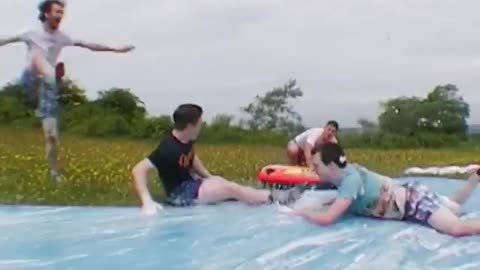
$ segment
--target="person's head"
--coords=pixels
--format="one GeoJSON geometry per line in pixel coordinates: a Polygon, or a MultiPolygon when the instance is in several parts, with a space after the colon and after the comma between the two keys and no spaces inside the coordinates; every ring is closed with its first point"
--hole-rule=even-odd
{"type": "Polygon", "coordinates": [[[178,106],[174,112],[173,115],[174,126],[175,130],[182,132],[186,137],[187,139],[192,140],[196,140],[201,130],[203,124],[202,117],[203,113],[203,109],[199,106],[195,104],[183,104],[178,106]]]}
{"type": "Polygon", "coordinates": [[[45,0],[40,4],[38,8],[40,13],[38,19],[43,23],[47,24],[49,28],[53,30],[57,30],[63,18],[65,5],[64,1],[60,0],[45,0]]]}
{"type": "Polygon", "coordinates": [[[347,159],[343,149],[339,144],[335,143],[326,143],[322,148],[320,155],[320,161],[318,165],[317,171],[320,177],[326,181],[337,180],[341,177],[342,170],[347,166],[347,159]]]}
{"type": "Polygon", "coordinates": [[[327,122],[324,128],[324,132],[323,132],[322,136],[324,140],[329,140],[337,134],[339,127],[337,121],[332,120],[327,122]]]}

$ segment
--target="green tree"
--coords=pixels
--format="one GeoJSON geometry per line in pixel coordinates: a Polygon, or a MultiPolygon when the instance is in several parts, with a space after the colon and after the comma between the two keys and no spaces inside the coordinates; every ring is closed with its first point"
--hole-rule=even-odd
{"type": "Polygon", "coordinates": [[[71,80],[67,78],[62,81],[62,82],[59,86],[59,102],[63,107],[77,106],[85,104],[89,102],[84,89],[80,87],[71,80]]]}
{"type": "Polygon", "coordinates": [[[226,114],[217,114],[212,120],[209,126],[213,128],[218,127],[227,127],[227,128],[232,126],[232,123],[234,119],[234,116],[226,114]]]}
{"type": "Polygon", "coordinates": [[[430,93],[428,95],[424,103],[422,115],[422,126],[432,131],[436,131],[448,134],[456,134],[465,136],[468,132],[467,120],[470,115],[470,110],[469,106],[458,93],[459,91],[455,85],[449,84],[442,86],[438,86],[430,93]]]}
{"type": "Polygon", "coordinates": [[[384,111],[380,114],[379,119],[380,130],[384,131],[404,135],[413,135],[418,129],[418,122],[420,118],[419,111],[422,105],[422,100],[416,97],[402,97],[398,98],[392,99],[382,104],[384,111]]]}
{"type": "Polygon", "coordinates": [[[99,98],[94,102],[107,109],[111,109],[115,111],[129,120],[127,121],[132,121],[136,117],[143,116],[146,114],[146,110],[144,106],[144,102],[142,101],[128,89],[120,88],[112,88],[105,91],[99,91],[99,98]]]}
{"type": "Polygon", "coordinates": [[[377,124],[369,120],[364,118],[359,118],[357,122],[361,127],[362,132],[365,133],[370,133],[374,132],[378,130],[378,128],[377,124]]]}
{"type": "Polygon", "coordinates": [[[448,84],[443,86],[437,86],[428,94],[426,98],[412,97],[401,97],[390,100],[382,104],[383,110],[379,117],[380,130],[403,135],[411,135],[428,132],[466,136],[468,127],[466,122],[470,112],[469,106],[458,93],[458,88],[454,85],[448,84]]]}
{"type": "Polygon", "coordinates": [[[249,115],[249,119],[245,122],[250,129],[259,130],[271,130],[285,132],[292,134],[304,129],[304,128],[300,114],[295,111],[289,101],[304,96],[301,88],[297,86],[296,80],[290,80],[281,87],[277,87],[262,96],[257,95],[254,101],[245,107],[240,108],[243,112],[249,115]]]}

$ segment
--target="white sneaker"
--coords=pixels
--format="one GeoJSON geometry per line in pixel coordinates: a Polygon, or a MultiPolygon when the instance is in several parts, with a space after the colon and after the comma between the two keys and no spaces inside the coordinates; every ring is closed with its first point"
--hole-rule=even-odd
{"type": "Polygon", "coordinates": [[[301,188],[295,187],[287,190],[272,190],[271,194],[271,198],[273,202],[277,202],[284,205],[291,204],[298,200],[301,197],[302,193],[300,189],[301,188]]]}
{"type": "Polygon", "coordinates": [[[57,172],[53,171],[51,173],[51,177],[53,181],[58,182],[56,183],[64,182],[66,179],[63,175],[57,172]]]}

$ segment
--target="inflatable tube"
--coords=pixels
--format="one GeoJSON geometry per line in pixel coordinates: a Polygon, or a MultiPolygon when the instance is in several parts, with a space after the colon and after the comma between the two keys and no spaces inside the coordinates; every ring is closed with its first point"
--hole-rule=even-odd
{"type": "Polygon", "coordinates": [[[321,180],[315,172],[311,169],[307,167],[296,166],[282,165],[272,164],[274,165],[268,165],[262,168],[257,175],[257,179],[265,186],[273,186],[279,188],[288,188],[293,186],[300,185],[308,187],[312,187],[318,189],[333,189],[332,185],[321,180]]]}

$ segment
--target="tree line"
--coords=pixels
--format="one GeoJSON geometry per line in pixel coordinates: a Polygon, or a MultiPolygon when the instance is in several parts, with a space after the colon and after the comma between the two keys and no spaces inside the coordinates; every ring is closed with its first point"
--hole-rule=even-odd
{"type": "MultiPolygon", "coordinates": [[[[339,140],[348,147],[389,148],[404,148],[456,146],[469,140],[467,120],[470,115],[469,105],[464,101],[455,85],[449,84],[436,86],[426,97],[397,97],[380,103],[382,110],[377,120],[359,119],[360,132],[351,133],[340,130],[339,140]]],[[[61,85],[59,90],[60,96],[59,101],[61,105],[60,128],[62,132],[89,137],[126,137],[138,139],[152,139],[157,140],[169,133],[172,127],[172,120],[170,115],[153,116],[148,113],[144,103],[130,89],[116,88],[100,91],[94,100],[87,99],[86,91],[70,79],[66,78],[61,85]]],[[[200,139],[205,143],[240,143],[278,145],[284,146],[290,138],[306,129],[301,116],[291,105],[291,101],[303,97],[304,93],[296,80],[289,80],[283,84],[253,98],[251,103],[238,109],[247,116],[237,121],[234,116],[226,114],[217,115],[210,122],[206,123],[200,139]]],[[[12,127],[39,127],[40,123],[35,117],[34,109],[22,87],[11,82],[0,89],[0,125],[12,127]]],[[[317,123],[321,126],[325,123],[317,123]]]]}

